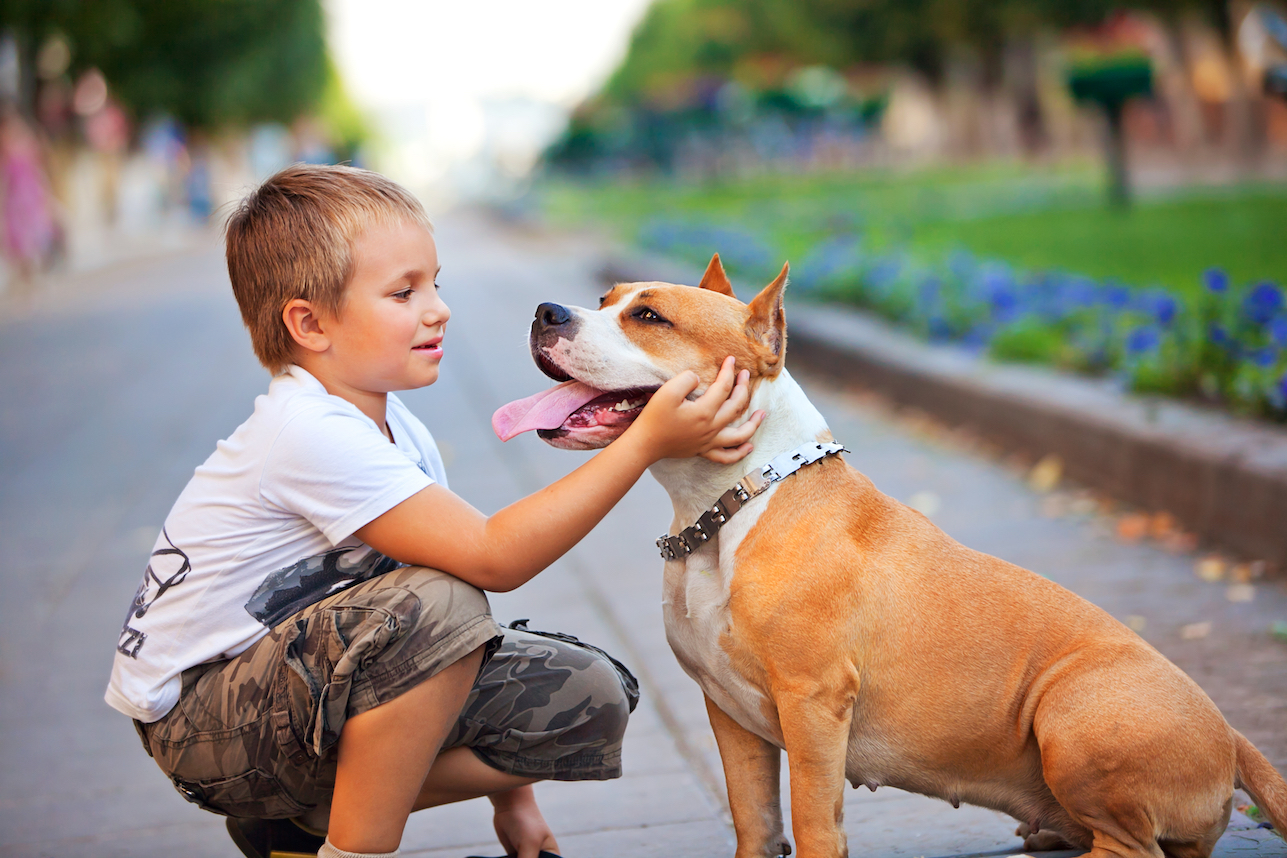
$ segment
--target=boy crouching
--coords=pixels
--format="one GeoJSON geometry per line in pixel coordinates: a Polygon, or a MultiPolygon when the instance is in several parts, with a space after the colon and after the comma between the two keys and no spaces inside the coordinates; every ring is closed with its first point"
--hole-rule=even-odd
{"type": "Polygon", "coordinates": [[[393,393],[437,381],[450,311],[437,292],[438,254],[424,210],[407,191],[377,174],[351,168],[299,166],[283,169],[244,200],[227,225],[227,261],[233,289],[257,356],[274,377],[249,418],[201,465],[170,511],[121,633],[106,700],[136,721],[144,746],[187,799],[229,818],[228,830],[244,855],[266,858],[274,851],[337,856],[397,855],[407,817],[414,810],[486,795],[495,807],[495,829],[507,853],[527,858],[559,847],[536,805],[530,784],[543,779],[603,779],[619,777],[621,740],[634,698],[633,679],[599,651],[494,623],[482,590],[513,590],[574,546],[658,459],[701,455],[727,463],[743,458],[762,415],[727,429],[749,401],[744,376],[734,379],[730,360],[706,393],[688,401],[699,380],[689,372],[663,385],[626,434],[568,476],[488,517],[450,492],[434,439],[393,393]]]}

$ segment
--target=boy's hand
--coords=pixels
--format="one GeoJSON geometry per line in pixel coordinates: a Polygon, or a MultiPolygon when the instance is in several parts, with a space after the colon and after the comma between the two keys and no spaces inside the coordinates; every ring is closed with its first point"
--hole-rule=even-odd
{"type": "Polygon", "coordinates": [[[520,858],[537,858],[542,849],[558,854],[559,847],[552,832],[536,804],[533,790],[530,785],[490,796],[494,809],[494,827],[501,845],[508,856],[520,858]]]}
{"type": "Polygon", "coordinates": [[[736,463],[752,450],[749,440],[764,419],[764,412],[758,411],[741,426],[730,428],[729,424],[746,410],[750,397],[747,371],[735,374],[735,360],[730,357],[725,359],[715,380],[704,394],[692,401],[687,399],[701,381],[695,372],[687,371],[670,380],[656,392],[628,432],[637,433],[655,460],[666,458],[685,458],[698,455],[722,464],[736,463]]]}

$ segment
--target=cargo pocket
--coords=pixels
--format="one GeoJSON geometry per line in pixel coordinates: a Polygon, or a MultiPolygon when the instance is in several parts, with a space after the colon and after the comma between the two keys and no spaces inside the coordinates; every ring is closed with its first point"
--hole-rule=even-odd
{"type": "MultiPolygon", "coordinates": [[[[292,698],[290,707],[297,732],[309,754],[322,757],[337,743],[346,718],[355,674],[368,668],[400,634],[401,622],[396,613],[380,608],[345,606],[322,611],[310,618],[311,624],[302,620],[286,632],[285,663],[297,679],[289,682],[287,692],[292,698]]],[[[283,723],[275,717],[278,743],[284,746],[288,744],[292,734],[282,729],[283,723]]],[[[403,601],[418,606],[413,595],[408,594],[403,601]]]]}
{"type": "Polygon", "coordinates": [[[308,809],[285,794],[278,780],[269,773],[255,769],[244,774],[233,777],[200,781],[187,781],[176,777],[172,778],[176,790],[187,800],[208,811],[231,817],[267,819],[293,817],[303,813],[308,809]]]}

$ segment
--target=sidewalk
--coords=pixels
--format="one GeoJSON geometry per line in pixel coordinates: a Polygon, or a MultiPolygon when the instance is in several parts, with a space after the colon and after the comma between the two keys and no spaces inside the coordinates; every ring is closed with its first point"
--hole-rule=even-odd
{"type": "MultiPolygon", "coordinates": [[[[22,320],[0,320],[0,513],[7,526],[0,534],[5,594],[0,609],[0,856],[236,856],[219,820],[184,803],[141,750],[131,725],[101,702],[116,633],[160,522],[193,468],[245,417],[268,378],[255,364],[227,289],[218,252],[210,249],[134,267],[131,295],[116,301],[106,285],[94,305],[50,307],[22,320]]],[[[651,541],[670,524],[669,502],[660,487],[647,476],[581,545],[529,585],[491,599],[498,620],[531,617],[532,627],[564,630],[618,653],[639,675],[644,696],[627,733],[624,778],[614,782],[539,785],[538,795],[568,858],[727,857],[734,851],[719,763],[698,687],[680,669],[665,643],[659,603],[661,568],[651,541]]],[[[1254,602],[1228,603],[1221,588],[1194,579],[1190,561],[1141,545],[1118,545],[1091,517],[1048,519],[1021,476],[908,428],[835,386],[801,378],[857,466],[900,501],[934,497],[936,522],[961,541],[1039,571],[1096,601],[1118,617],[1147,616],[1149,641],[1171,647],[1181,625],[1203,619],[1213,625],[1208,639],[1182,642],[1235,677],[1231,693],[1255,700],[1258,681],[1230,662],[1241,632],[1287,616],[1287,588],[1259,586],[1254,602]]],[[[453,309],[442,379],[431,388],[402,396],[439,439],[453,489],[486,513],[544,485],[585,460],[526,435],[502,446],[489,429],[495,407],[550,385],[528,356],[525,333],[537,303],[548,300],[592,306],[601,290],[593,275],[594,254],[572,240],[506,231],[463,215],[445,219],[438,232],[444,298],[453,309]]],[[[1021,851],[1013,820],[991,811],[948,804],[887,789],[846,793],[846,823],[852,854],[888,858],[1012,854],[1021,851]]],[[[415,814],[404,838],[403,853],[428,858],[499,855],[486,802],[476,801],[415,814]]],[[[1287,756],[1281,742],[1287,702],[1271,698],[1234,721],[1283,769],[1287,756]]],[[[1283,841],[1244,822],[1223,837],[1217,855],[1287,856],[1283,841]]],[[[1262,656],[1257,670],[1287,672],[1287,646],[1281,658],[1262,656]]]]}

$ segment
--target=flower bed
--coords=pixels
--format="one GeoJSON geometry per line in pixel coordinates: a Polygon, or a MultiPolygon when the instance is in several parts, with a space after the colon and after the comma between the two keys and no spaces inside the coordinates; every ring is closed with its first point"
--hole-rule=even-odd
{"type": "MultiPolygon", "coordinates": [[[[1057,271],[1018,271],[1005,263],[959,251],[931,263],[905,252],[868,249],[860,236],[839,233],[813,246],[791,273],[794,291],[864,307],[913,329],[928,339],[960,342],[1002,360],[1048,363],[1077,372],[1118,375],[1131,390],[1216,401],[1239,413],[1287,421],[1287,301],[1281,288],[1273,282],[1232,283],[1223,271],[1213,268],[1200,275],[1206,287],[1187,298],[1158,287],[1140,287],[1057,271]]],[[[739,228],[660,220],[645,225],[638,240],[644,248],[702,265],[716,249],[732,268],[768,276],[774,260],[782,257],[758,235],[739,228]]]]}

